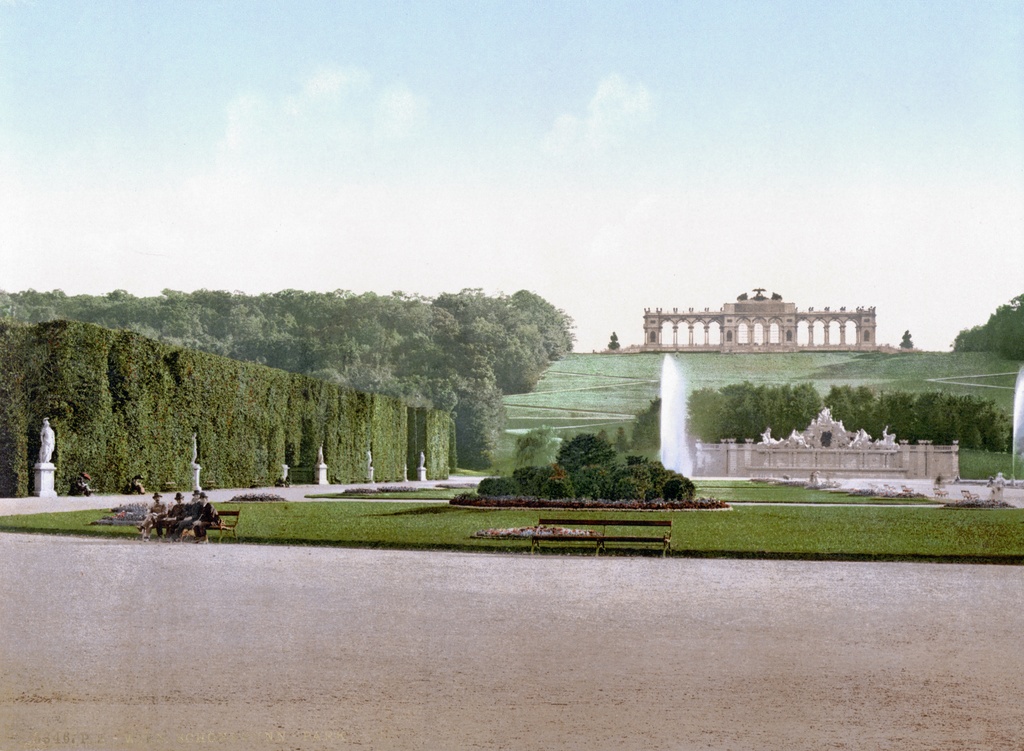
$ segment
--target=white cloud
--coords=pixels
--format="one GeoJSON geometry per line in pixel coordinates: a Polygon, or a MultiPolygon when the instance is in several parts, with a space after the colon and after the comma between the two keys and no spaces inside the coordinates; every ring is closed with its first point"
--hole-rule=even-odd
{"type": "Polygon", "coordinates": [[[352,174],[369,165],[371,160],[389,155],[387,149],[397,148],[398,142],[410,139],[420,131],[426,120],[427,100],[404,85],[380,85],[367,70],[356,68],[322,67],[276,98],[262,92],[241,94],[225,107],[225,130],[218,150],[220,170],[265,172],[270,169],[279,174],[296,176],[352,174]]]}
{"type": "Polygon", "coordinates": [[[630,138],[637,134],[653,115],[652,98],[648,90],[642,83],[628,81],[618,74],[612,74],[602,80],[587,106],[585,115],[579,116],[568,113],[559,115],[544,140],[544,149],[550,153],[558,155],[573,154],[597,154],[625,144],[630,138]]]}
{"type": "Polygon", "coordinates": [[[375,117],[375,133],[379,139],[400,139],[408,137],[425,116],[427,100],[414,94],[404,85],[389,88],[382,92],[377,101],[375,117]]]}

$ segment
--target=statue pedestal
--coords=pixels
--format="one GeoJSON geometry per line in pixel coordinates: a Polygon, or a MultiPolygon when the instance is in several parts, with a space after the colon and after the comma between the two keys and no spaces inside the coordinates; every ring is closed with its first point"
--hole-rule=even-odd
{"type": "Polygon", "coordinates": [[[201,492],[202,490],[200,483],[200,476],[201,466],[197,464],[192,464],[193,478],[193,489],[201,492]]]}
{"type": "Polygon", "coordinates": [[[325,463],[321,463],[315,466],[317,476],[316,485],[325,485],[329,484],[327,475],[328,471],[328,467],[325,463]]]}
{"type": "Polygon", "coordinates": [[[368,468],[368,483],[373,484],[374,484],[374,469],[372,466],[368,468]]]}
{"type": "Polygon", "coordinates": [[[47,498],[56,498],[57,494],[54,488],[54,479],[55,465],[48,462],[46,463],[36,463],[34,466],[35,475],[34,482],[33,496],[47,498]]]}
{"type": "Polygon", "coordinates": [[[290,467],[286,464],[282,464],[282,474],[280,480],[283,484],[287,484],[289,480],[289,473],[290,467]]]}
{"type": "Polygon", "coordinates": [[[419,482],[424,482],[427,480],[426,471],[425,467],[419,467],[417,470],[417,478],[419,482]]]}

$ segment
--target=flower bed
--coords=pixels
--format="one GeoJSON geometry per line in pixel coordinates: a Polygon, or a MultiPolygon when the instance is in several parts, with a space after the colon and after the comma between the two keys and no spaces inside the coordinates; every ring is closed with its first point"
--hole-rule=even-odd
{"type": "Polygon", "coordinates": [[[116,507],[111,510],[112,515],[103,517],[89,524],[93,525],[128,526],[135,526],[141,523],[146,517],[148,510],[144,504],[127,504],[125,505],[116,507]]]}
{"type": "Polygon", "coordinates": [[[259,502],[284,502],[287,500],[279,495],[268,493],[244,493],[233,497],[226,503],[259,502]]]}
{"type": "Polygon", "coordinates": [[[470,494],[462,494],[451,500],[450,505],[490,508],[519,508],[593,510],[718,510],[731,508],[728,503],[712,498],[702,498],[691,500],[665,501],[658,499],[648,501],[638,500],[621,500],[617,501],[585,499],[544,499],[532,497],[482,497],[470,494]]]}
{"type": "Polygon", "coordinates": [[[563,536],[587,538],[598,536],[598,532],[594,530],[544,526],[532,526],[528,527],[489,529],[481,530],[475,533],[473,537],[498,539],[511,538],[522,538],[563,536]]]}
{"type": "Polygon", "coordinates": [[[976,509],[993,509],[1014,508],[1014,506],[1004,501],[1000,501],[985,499],[974,501],[962,500],[949,502],[943,505],[943,508],[976,509]]]}

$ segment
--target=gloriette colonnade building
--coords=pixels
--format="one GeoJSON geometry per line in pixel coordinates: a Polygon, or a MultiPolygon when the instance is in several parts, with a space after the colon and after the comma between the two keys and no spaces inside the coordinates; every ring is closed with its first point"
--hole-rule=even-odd
{"type": "Polygon", "coordinates": [[[642,351],[790,352],[804,351],[877,350],[875,307],[809,309],[801,311],[777,294],[766,297],[762,288],[754,289],[754,296],[740,295],[735,303],[726,303],[717,311],[674,308],[670,311],[659,308],[644,310],[644,343],[638,348],[642,351]]]}

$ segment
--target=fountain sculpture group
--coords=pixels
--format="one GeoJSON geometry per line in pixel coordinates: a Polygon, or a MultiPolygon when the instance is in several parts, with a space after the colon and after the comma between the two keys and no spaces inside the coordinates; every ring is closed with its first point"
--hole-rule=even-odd
{"type": "Polygon", "coordinates": [[[898,480],[918,478],[952,478],[959,475],[959,446],[955,444],[946,446],[934,445],[928,441],[919,441],[914,445],[898,440],[886,427],[881,438],[873,439],[865,430],[849,431],[825,407],[803,432],[794,431],[785,439],[772,439],[770,428],[763,433],[760,443],[750,440],[740,443],[733,439],[716,444],[696,443],[695,476],[706,476],[810,479],[813,475],[835,478],[866,477],[898,480]]]}

